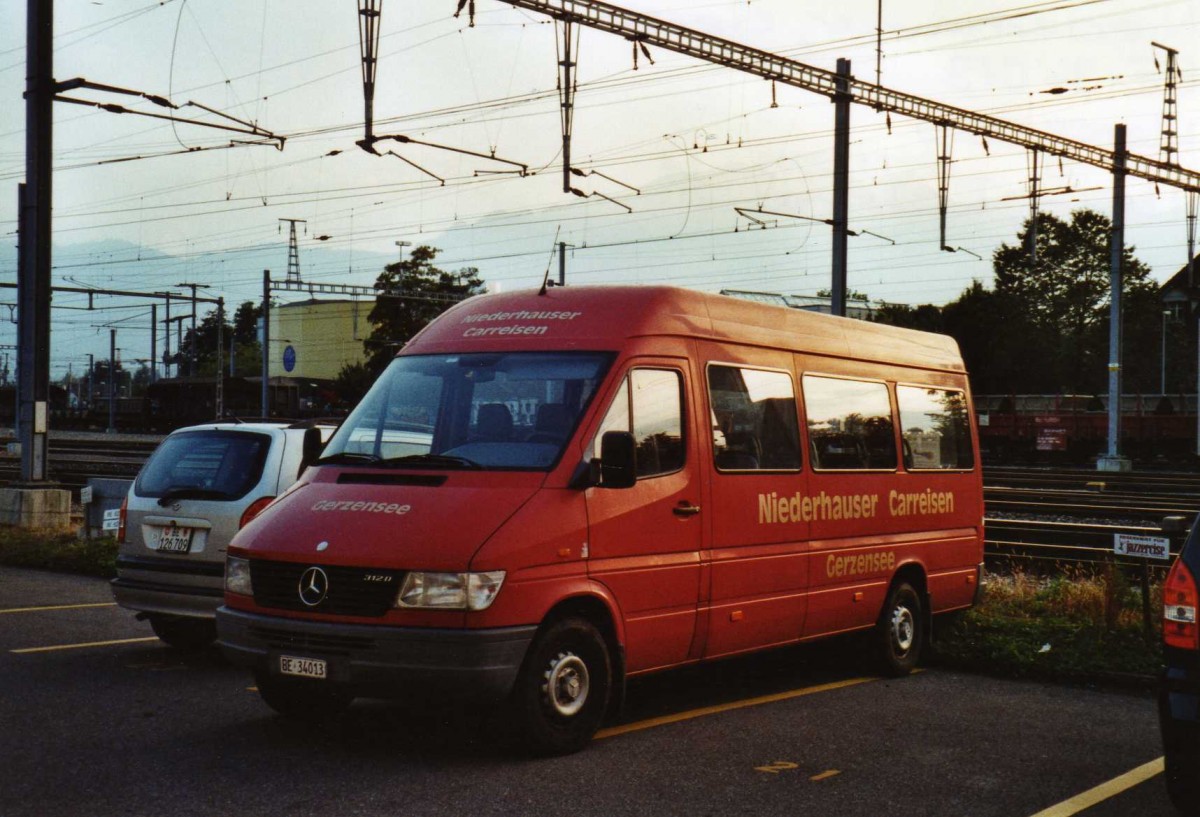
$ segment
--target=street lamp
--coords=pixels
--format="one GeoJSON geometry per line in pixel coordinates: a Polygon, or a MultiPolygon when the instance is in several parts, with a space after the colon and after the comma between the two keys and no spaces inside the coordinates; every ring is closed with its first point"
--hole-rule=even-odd
{"type": "Polygon", "coordinates": [[[1171,314],[1171,310],[1164,309],[1162,312],[1162,330],[1161,353],[1161,372],[1160,393],[1166,395],[1166,341],[1167,319],[1171,314]]]}

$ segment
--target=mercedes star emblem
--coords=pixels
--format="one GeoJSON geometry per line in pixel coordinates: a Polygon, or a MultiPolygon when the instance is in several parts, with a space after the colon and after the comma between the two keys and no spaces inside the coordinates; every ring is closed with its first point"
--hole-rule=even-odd
{"type": "Polygon", "coordinates": [[[298,587],[300,600],[308,607],[314,607],[320,604],[326,597],[329,586],[329,581],[326,573],[319,567],[314,566],[305,570],[300,579],[298,587]]]}

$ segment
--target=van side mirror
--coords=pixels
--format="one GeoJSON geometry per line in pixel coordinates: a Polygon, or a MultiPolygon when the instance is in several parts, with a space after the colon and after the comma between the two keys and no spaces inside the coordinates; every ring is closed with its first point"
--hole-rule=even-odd
{"type": "Polygon", "coordinates": [[[320,429],[315,427],[309,427],[305,432],[302,441],[301,461],[297,476],[303,473],[307,467],[318,459],[324,447],[320,429]]]}
{"type": "Polygon", "coordinates": [[[600,474],[599,487],[621,489],[633,487],[637,482],[636,466],[636,446],[633,434],[623,431],[608,431],[602,436],[601,443],[600,474]]]}

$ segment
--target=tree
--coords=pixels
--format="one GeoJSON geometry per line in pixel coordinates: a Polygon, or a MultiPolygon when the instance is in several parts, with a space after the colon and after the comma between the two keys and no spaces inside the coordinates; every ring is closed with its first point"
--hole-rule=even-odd
{"type": "MultiPolygon", "coordinates": [[[[1027,365],[1040,370],[1039,374],[1049,378],[1050,391],[1094,392],[1103,390],[1107,378],[1111,220],[1101,214],[1086,209],[1074,211],[1069,222],[1044,213],[1037,220],[1037,261],[1032,260],[1029,250],[1031,220],[1027,220],[1015,245],[1002,244],[993,255],[996,293],[1011,296],[1025,318],[1028,329],[1041,340],[1035,356],[1026,360],[1027,365]]],[[[1142,331],[1149,317],[1159,317],[1155,288],[1148,267],[1133,256],[1133,247],[1125,247],[1122,259],[1124,326],[1136,329],[1126,335],[1125,356],[1131,359],[1145,359],[1142,354],[1146,341],[1142,331]]],[[[1131,371],[1125,385],[1127,390],[1140,390],[1146,387],[1145,371],[1131,371]]]]}
{"type": "Polygon", "coordinates": [[[339,400],[349,405],[355,405],[366,393],[376,377],[367,366],[361,362],[346,364],[339,372],[334,382],[333,389],[339,400]]]}
{"type": "Polygon", "coordinates": [[[211,376],[216,374],[218,357],[217,348],[219,334],[222,345],[220,356],[223,370],[228,371],[228,360],[230,337],[234,339],[234,371],[243,375],[261,373],[261,345],[258,338],[258,322],[261,317],[261,306],[251,301],[245,301],[239,306],[234,315],[232,325],[226,320],[219,333],[217,316],[215,308],[201,318],[197,325],[195,333],[189,328],[184,336],[182,349],[174,356],[180,364],[180,374],[188,374],[193,340],[195,344],[197,364],[195,374],[211,376]]]}
{"type": "Polygon", "coordinates": [[[246,346],[258,343],[258,322],[262,315],[261,304],[251,301],[245,301],[237,309],[233,318],[233,330],[236,346],[246,346]]]}
{"type": "MultiPolygon", "coordinates": [[[[847,300],[870,301],[869,296],[865,293],[847,288],[845,294],[847,300]]],[[[832,288],[824,288],[817,290],[816,297],[832,298],[832,288]]]]}
{"type": "Polygon", "coordinates": [[[432,265],[439,250],[423,245],[415,248],[405,260],[387,265],[374,284],[379,295],[369,317],[374,328],[363,344],[368,357],[367,368],[373,377],[382,371],[400,347],[431,321],[458,300],[486,291],[475,267],[468,267],[451,274],[432,265]]]}
{"type": "MultiPolygon", "coordinates": [[[[112,394],[113,382],[110,372],[110,365],[108,360],[98,359],[94,361],[92,376],[92,382],[93,396],[95,400],[106,399],[112,394]]],[[[124,369],[122,363],[118,361],[115,369],[116,395],[120,396],[127,393],[130,385],[130,373],[124,369]]]]}
{"type": "Polygon", "coordinates": [[[899,304],[882,303],[874,310],[870,320],[874,322],[924,331],[941,333],[945,332],[942,310],[938,307],[930,304],[914,306],[899,304]]]}

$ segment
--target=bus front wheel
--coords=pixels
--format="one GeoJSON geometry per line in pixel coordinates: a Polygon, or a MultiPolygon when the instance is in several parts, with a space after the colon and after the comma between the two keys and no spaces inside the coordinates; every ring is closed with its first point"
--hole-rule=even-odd
{"type": "Polygon", "coordinates": [[[529,653],[513,691],[512,708],[526,748],[540,755],[560,755],[579,751],[589,742],[601,724],[608,706],[612,683],[612,666],[607,643],[595,626],[585,619],[572,617],[559,620],[549,625],[535,642],[529,653]]]}

